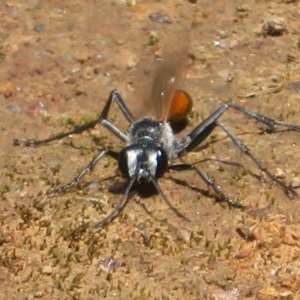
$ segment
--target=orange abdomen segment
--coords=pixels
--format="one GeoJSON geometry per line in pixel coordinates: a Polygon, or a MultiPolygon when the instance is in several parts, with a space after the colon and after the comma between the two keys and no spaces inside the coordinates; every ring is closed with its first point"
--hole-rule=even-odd
{"type": "Polygon", "coordinates": [[[192,100],[189,94],[186,92],[182,90],[176,90],[171,101],[168,118],[169,123],[170,122],[178,122],[183,120],[186,119],[192,108],[192,100]]]}

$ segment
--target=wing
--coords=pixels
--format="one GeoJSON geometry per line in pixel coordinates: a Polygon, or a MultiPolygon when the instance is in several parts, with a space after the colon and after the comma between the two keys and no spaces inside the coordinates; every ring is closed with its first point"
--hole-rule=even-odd
{"type": "Polygon", "coordinates": [[[151,97],[151,102],[154,107],[157,119],[164,121],[176,121],[185,118],[190,111],[192,104],[191,97],[184,91],[179,88],[185,76],[185,72],[188,62],[188,57],[187,52],[180,48],[181,49],[166,53],[158,64],[153,81],[151,97]]]}

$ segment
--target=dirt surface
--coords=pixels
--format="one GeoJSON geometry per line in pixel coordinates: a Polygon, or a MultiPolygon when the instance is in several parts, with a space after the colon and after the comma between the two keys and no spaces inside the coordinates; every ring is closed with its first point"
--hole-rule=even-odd
{"type": "MultiPolygon", "coordinates": [[[[300,124],[299,26],[300,12],[298,1],[193,1],[115,1],[63,1],[13,0],[0,3],[0,66],[1,132],[0,215],[1,219],[0,242],[0,299],[285,299],[300,299],[300,200],[298,196],[291,199],[248,158],[239,151],[219,128],[202,145],[185,157],[186,162],[195,162],[213,178],[227,195],[244,203],[244,210],[230,208],[217,202],[214,192],[192,171],[168,172],[158,181],[166,196],[179,211],[189,218],[190,222],[177,217],[158,195],[142,196],[134,193],[122,214],[105,228],[95,229],[85,228],[83,224],[101,219],[111,211],[121,197],[123,180],[113,159],[105,159],[73,189],[55,197],[48,197],[46,191],[68,182],[104,145],[119,150],[123,143],[99,126],[90,131],[39,147],[13,147],[13,138],[44,138],[95,118],[99,113],[112,89],[118,88],[129,107],[138,112],[151,86],[151,75],[155,59],[160,58],[164,48],[187,47],[189,58],[184,86],[193,98],[194,105],[186,132],[206,117],[223,102],[230,101],[273,118],[300,124]]],[[[232,110],[225,113],[221,119],[279,179],[295,187],[300,185],[300,132],[282,132],[274,134],[261,134],[262,125],[232,110]]],[[[127,124],[114,104],[109,118],[125,132],[127,124]]]]}

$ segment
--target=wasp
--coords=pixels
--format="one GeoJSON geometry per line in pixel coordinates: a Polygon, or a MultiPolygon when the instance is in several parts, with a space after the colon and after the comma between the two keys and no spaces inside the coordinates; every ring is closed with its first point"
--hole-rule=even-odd
{"type": "Polygon", "coordinates": [[[124,193],[116,206],[108,215],[99,221],[91,222],[91,226],[95,228],[105,226],[114,220],[123,210],[129,199],[129,193],[135,185],[142,186],[150,183],[161,196],[164,201],[176,215],[187,220],[185,216],[176,209],[166,196],[158,183],[158,179],[170,170],[192,170],[215,192],[217,199],[225,202],[234,207],[243,208],[243,203],[230,198],[223,193],[219,185],[203,170],[195,164],[184,162],[182,158],[197,147],[218,127],[222,129],[226,135],[240,151],[249,157],[261,171],[265,172],[269,178],[277,184],[289,195],[296,195],[294,189],[279,179],[261,163],[244,143],[224,124],[219,119],[224,113],[230,110],[234,110],[265,125],[268,133],[277,131],[278,126],[289,130],[300,131],[300,125],[289,123],[271,118],[238,105],[231,103],[223,103],[208,116],[185,135],[178,139],[171,126],[186,119],[192,107],[192,99],[186,91],[180,89],[181,70],[177,65],[166,59],[161,62],[154,77],[151,98],[149,103],[154,111],[155,116],[144,116],[136,119],[117,89],[112,90],[99,116],[95,119],[81,126],[75,126],[72,130],[42,140],[28,139],[14,139],[14,145],[37,146],[61,139],[73,134],[79,134],[100,124],[117,137],[124,143],[124,147],[119,151],[109,148],[101,149],[87,165],[71,181],[55,190],[58,193],[62,193],[74,186],[89,172],[93,169],[98,162],[108,156],[114,159],[127,183],[124,193]],[[112,102],[116,103],[122,114],[129,124],[126,134],[113,124],[108,118],[112,102]]]}

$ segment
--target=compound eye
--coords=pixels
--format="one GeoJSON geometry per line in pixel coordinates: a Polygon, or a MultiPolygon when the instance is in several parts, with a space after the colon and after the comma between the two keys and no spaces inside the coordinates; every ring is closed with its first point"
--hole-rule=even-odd
{"type": "Polygon", "coordinates": [[[158,148],[157,153],[157,161],[156,178],[157,178],[161,177],[165,172],[167,168],[168,164],[168,158],[166,153],[162,148],[158,148]]]}
{"type": "Polygon", "coordinates": [[[124,148],[120,151],[119,155],[118,160],[119,169],[124,177],[127,178],[129,178],[128,162],[127,150],[128,149],[124,148]]]}

